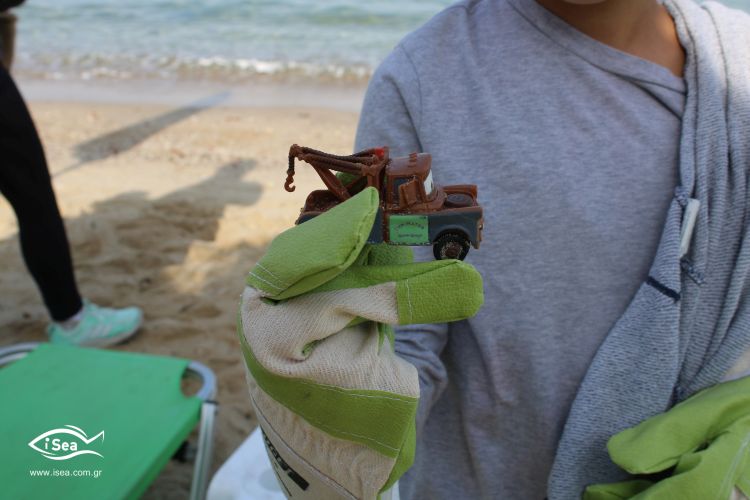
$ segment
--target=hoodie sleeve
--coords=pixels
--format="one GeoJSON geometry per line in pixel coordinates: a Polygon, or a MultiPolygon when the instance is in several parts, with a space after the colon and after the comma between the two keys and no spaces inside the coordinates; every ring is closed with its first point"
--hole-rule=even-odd
{"type": "MultiPolygon", "coordinates": [[[[375,72],[368,87],[360,117],[355,144],[355,151],[380,146],[388,146],[392,157],[422,151],[419,135],[421,116],[421,92],[418,74],[406,50],[399,44],[375,72]]],[[[395,345],[397,354],[414,365],[418,369],[421,395],[417,418],[417,432],[420,432],[430,410],[447,385],[447,374],[440,355],[447,342],[449,327],[445,324],[403,326],[397,328],[395,345]]],[[[421,255],[429,253],[416,251],[416,260],[424,260],[421,255]]]]}
{"type": "Polygon", "coordinates": [[[421,95],[419,79],[411,60],[403,47],[399,45],[383,62],[372,77],[367,90],[360,116],[354,149],[358,151],[372,147],[389,146],[391,157],[407,155],[412,152],[421,151],[419,132],[421,117],[421,95]]]}

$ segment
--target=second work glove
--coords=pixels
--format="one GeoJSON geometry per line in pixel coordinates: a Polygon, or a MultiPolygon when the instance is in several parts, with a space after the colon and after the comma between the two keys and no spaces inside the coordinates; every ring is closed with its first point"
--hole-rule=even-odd
{"type": "Polygon", "coordinates": [[[612,437],[607,445],[613,461],[629,473],[636,475],[669,474],[666,478],[657,481],[645,476],[641,479],[619,483],[595,485],[587,488],[584,500],[613,500],[626,499],[649,500],[727,500],[738,489],[747,497],[750,493],[750,376],[735,381],[723,383],[700,392],[666,412],[649,419],[612,437]]]}
{"type": "Polygon", "coordinates": [[[449,260],[413,264],[410,248],[366,244],[379,208],[379,194],[370,187],[340,205],[279,235],[249,274],[240,309],[239,334],[247,366],[251,399],[277,476],[288,497],[308,499],[374,499],[391,487],[413,462],[415,442],[415,417],[419,394],[419,379],[415,368],[394,353],[392,325],[445,322],[463,319],[474,315],[483,302],[481,278],[471,265],[449,260]]]}

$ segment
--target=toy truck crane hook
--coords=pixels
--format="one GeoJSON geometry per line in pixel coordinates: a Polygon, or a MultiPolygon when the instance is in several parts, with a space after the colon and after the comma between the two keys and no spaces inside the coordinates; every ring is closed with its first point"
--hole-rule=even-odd
{"type": "Polygon", "coordinates": [[[290,154],[289,158],[289,162],[287,172],[287,177],[285,182],[284,187],[287,192],[294,192],[297,186],[293,186],[294,179],[293,178],[295,173],[294,168],[294,161],[295,157],[290,154]]]}
{"type": "MultiPolygon", "coordinates": [[[[335,155],[295,144],[289,147],[287,177],[284,187],[288,192],[292,192],[296,189],[293,185],[293,177],[295,173],[294,166],[295,158],[304,161],[312,166],[321,178],[326,186],[340,201],[344,201],[350,197],[348,189],[331,171],[332,170],[357,176],[362,176],[370,178],[378,175],[388,160],[387,148],[373,148],[351,155],[335,155]]],[[[373,179],[367,184],[379,187],[378,179],[373,179]]]]}
{"type": "Polygon", "coordinates": [[[409,156],[390,159],[387,147],[369,149],[350,155],[335,155],[295,144],[289,149],[287,175],[284,187],[289,192],[294,191],[295,160],[301,160],[309,164],[320,177],[327,189],[311,191],[296,223],[301,224],[343,202],[367,187],[373,187],[381,198],[373,227],[367,241],[374,244],[385,243],[396,245],[432,245],[436,259],[464,259],[471,246],[479,248],[483,226],[483,211],[477,200],[477,187],[473,185],[440,186],[434,183],[431,170],[431,156],[426,153],[413,153],[409,156]],[[332,170],[346,175],[337,176],[332,170]]]}

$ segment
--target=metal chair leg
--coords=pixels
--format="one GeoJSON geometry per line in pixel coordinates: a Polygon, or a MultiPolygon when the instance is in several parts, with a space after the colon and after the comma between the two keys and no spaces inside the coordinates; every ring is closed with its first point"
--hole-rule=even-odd
{"type": "Polygon", "coordinates": [[[208,484],[213,447],[214,422],[216,409],[216,403],[212,401],[206,401],[202,404],[201,411],[201,418],[197,450],[191,487],[190,500],[204,500],[208,484]]]}

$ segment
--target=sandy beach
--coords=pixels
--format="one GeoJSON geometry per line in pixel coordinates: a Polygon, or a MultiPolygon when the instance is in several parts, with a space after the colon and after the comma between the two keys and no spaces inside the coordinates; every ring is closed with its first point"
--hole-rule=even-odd
{"type": "MultiPolygon", "coordinates": [[[[291,194],[284,190],[287,148],[294,142],[333,152],[351,151],[357,120],[356,108],[363,89],[352,89],[339,107],[332,96],[309,100],[310,90],[291,91],[289,99],[272,100],[230,98],[215,89],[193,89],[160,102],[146,97],[139,99],[137,86],[115,104],[106,102],[109,94],[101,90],[98,100],[50,99],[49,83],[20,82],[44,143],[59,205],[64,217],[82,295],[100,304],[117,306],[138,305],[145,311],[145,324],[137,337],[117,349],[189,358],[205,363],[217,373],[219,410],[213,464],[214,472],[256,425],[246,392],[244,368],[235,332],[235,312],[246,274],[274,236],[292,224],[307,193],[322,184],[311,168],[299,167],[296,179],[297,191],[291,194]]],[[[46,310],[21,258],[15,216],[4,198],[0,198],[0,344],[45,340],[46,310]]],[[[171,461],[144,497],[154,499],[186,498],[193,465],[171,461]]]]}

